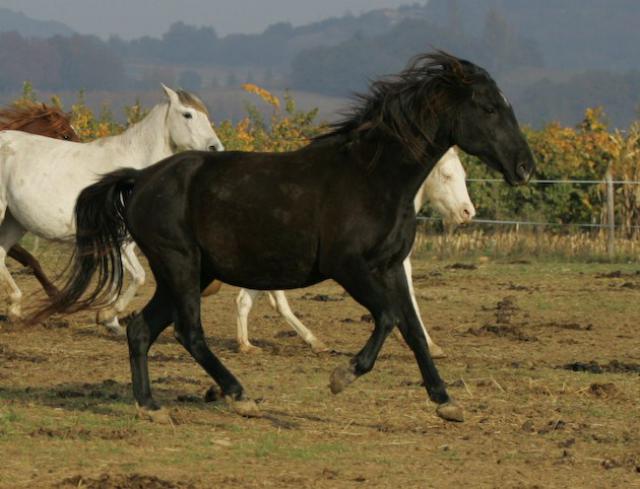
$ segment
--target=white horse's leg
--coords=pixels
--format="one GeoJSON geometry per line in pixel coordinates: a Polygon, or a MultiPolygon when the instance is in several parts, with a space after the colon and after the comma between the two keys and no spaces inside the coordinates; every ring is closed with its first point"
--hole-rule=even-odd
{"type": "Polygon", "coordinates": [[[318,353],[329,351],[327,347],[323,342],[316,338],[314,334],[297,318],[291,309],[288,302],[284,291],[280,290],[268,292],[271,305],[302,338],[307,344],[311,346],[313,352],[318,353]]]}
{"type": "Polygon", "coordinates": [[[17,320],[21,318],[21,301],[23,294],[13,279],[6,266],[6,257],[10,248],[19,241],[26,231],[22,227],[13,217],[9,212],[5,212],[4,219],[0,225],[0,277],[9,295],[9,303],[8,316],[10,320],[17,320]]]}
{"type": "Polygon", "coordinates": [[[259,352],[260,348],[250,343],[248,336],[248,316],[255,300],[261,293],[260,291],[241,288],[236,300],[237,312],[237,338],[239,351],[242,353],[252,353],[259,352]]]}
{"type": "MultiPolygon", "coordinates": [[[[422,319],[419,307],[416,299],[412,276],[412,267],[410,259],[410,255],[404,260],[403,265],[409,288],[411,299],[421,326],[426,338],[431,356],[433,358],[443,358],[447,356],[441,347],[434,343],[427,331],[422,319]]],[[[395,336],[400,342],[404,343],[399,331],[396,327],[393,332],[395,336]]]]}
{"type": "Polygon", "coordinates": [[[135,242],[128,242],[122,248],[122,261],[124,270],[131,275],[132,279],[128,287],[118,298],[112,308],[108,308],[99,312],[97,318],[99,323],[104,325],[109,331],[119,334],[123,334],[124,330],[118,320],[118,316],[123,312],[134,297],[138,289],[145,283],[146,275],[142,266],[135,253],[135,242]]]}

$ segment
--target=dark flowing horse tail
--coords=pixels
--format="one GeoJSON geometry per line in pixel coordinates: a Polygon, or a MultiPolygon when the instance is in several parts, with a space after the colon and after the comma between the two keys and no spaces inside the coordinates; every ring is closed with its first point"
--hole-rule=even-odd
{"type": "Polygon", "coordinates": [[[75,247],[68,270],[69,277],[63,288],[46,307],[30,315],[28,322],[40,322],[52,314],[72,312],[92,307],[102,307],[111,304],[119,294],[123,286],[123,268],[121,256],[121,247],[126,240],[130,239],[125,222],[125,211],[127,199],[135,184],[139,171],[134,169],[121,169],[107,174],[96,183],[86,188],[80,194],[75,205],[76,237],[75,247]],[[90,292],[86,294],[95,276],[95,282],[90,292]]]}

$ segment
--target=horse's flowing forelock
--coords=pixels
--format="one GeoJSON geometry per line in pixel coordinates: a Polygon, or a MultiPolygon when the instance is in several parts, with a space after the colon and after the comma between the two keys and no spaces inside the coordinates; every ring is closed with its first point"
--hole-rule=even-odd
{"type": "Polygon", "coordinates": [[[183,90],[178,90],[177,92],[180,102],[186,106],[192,107],[196,110],[201,112],[208,116],[209,116],[208,109],[200,99],[195,95],[183,90]]]}
{"type": "Polygon", "coordinates": [[[474,82],[481,77],[489,77],[486,72],[472,63],[440,51],[415,57],[407,68],[399,74],[381,79],[371,84],[369,93],[356,95],[357,103],[343,120],[333,125],[331,131],[316,138],[323,139],[337,135],[355,135],[374,131],[378,134],[398,141],[404,145],[416,160],[421,162],[433,141],[429,129],[433,127],[436,117],[444,111],[455,111],[458,105],[467,97],[474,82]]]}

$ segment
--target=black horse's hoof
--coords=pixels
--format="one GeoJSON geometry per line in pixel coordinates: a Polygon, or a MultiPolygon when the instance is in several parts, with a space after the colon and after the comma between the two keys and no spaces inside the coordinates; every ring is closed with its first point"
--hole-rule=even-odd
{"type": "Polygon", "coordinates": [[[140,419],[150,421],[159,424],[165,424],[173,425],[173,421],[172,417],[170,413],[167,409],[163,408],[158,408],[154,409],[149,407],[139,406],[136,402],[137,412],[137,417],[140,419]]]}
{"type": "Polygon", "coordinates": [[[341,366],[336,368],[332,373],[329,386],[332,393],[337,394],[341,392],[349,385],[355,381],[357,377],[353,370],[353,365],[347,366],[341,366]]]}
{"type": "Polygon", "coordinates": [[[457,404],[451,401],[448,402],[439,405],[436,410],[437,415],[443,419],[448,421],[459,422],[464,422],[464,416],[463,409],[457,404]]]}

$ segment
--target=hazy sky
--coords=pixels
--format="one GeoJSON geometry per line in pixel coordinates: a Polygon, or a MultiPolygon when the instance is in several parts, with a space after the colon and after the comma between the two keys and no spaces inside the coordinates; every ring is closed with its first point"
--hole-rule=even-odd
{"type": "MultiPolygon", "coordinates": [[[[165,32],[170,24],[178,20],[197,25],[212,25],[220,35],[238,32],[261,32],[267,25],[280,21],[288,21],[295,25],[299,25],[332,16],[339,16],[349,11],[355,14],[372,9],[415,3],[417,0],[0,0],[0,6],[22,12],[31,17],[43,20],[55,20],[63,22],[78,32],[97,35],[105,37],[114,33],[126,38],[138,37],[144,35],[158,36],[165,32]]],[[[423,0],[418,3],[427,3],[423,0]]]]}

